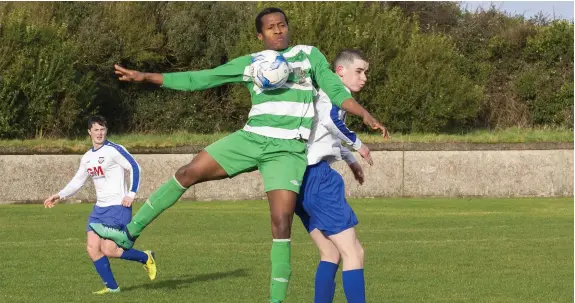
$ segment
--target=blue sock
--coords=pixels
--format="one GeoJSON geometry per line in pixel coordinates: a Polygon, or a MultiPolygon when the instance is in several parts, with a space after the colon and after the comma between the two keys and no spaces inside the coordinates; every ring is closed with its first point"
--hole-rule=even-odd
{"type": "Polygon", "coordinates": [[[118,288],[118,286],[114,278],[110,265],[108,258],[104,255],[103,257],[93,262],[96,269],[96,270],[102,279],[104,283],[107,288],[114,289],[118,288]]]}
{"type": "Polygon", "coordinates": [[[342,271],[342,279],[344,291],[348,303],[366,303],[365,290],[364,269],[355,269],[355,270],[342,271]]]}
{"type": "Polygon", "coordinates": [[[148,256],[145,252],[137,250],[132,248],[133,249],[125,250],[120,257],[121,259],[126,260],[137,261],[143,264],[145,264],[148,259],[148,256]]]}
{"type": "Polygon", "coordinates": [[[338,264],[333,263],[325,261],[321,261],[317,268],[315,279],[315,290],[314,303],[332,303],[335,291],[335,276],[337,272],[338,268],[338,264]]]}

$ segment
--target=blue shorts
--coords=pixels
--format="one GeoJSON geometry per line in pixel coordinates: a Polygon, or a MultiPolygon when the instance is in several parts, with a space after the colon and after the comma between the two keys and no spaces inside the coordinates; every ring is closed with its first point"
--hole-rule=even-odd
{"type": "Polygon", "coordinates": [[[316,164],[308,166],[305,173],[298,197],[295,212],[300,218],[305,228],[309,232],[316,228],[322,232],[325,236],[331,236],[353,227],[358,224],[357,218],[351,207],[347,202],[345,196],[345,191],[343,179],[339,173],[330,167],[327,162],[322,161],[316,164]]]}
{"type": "Polygon", "coordinates": [[[122,228],[126,225],[131,221],[132,211],[132,207],[125,207],[121,205],[112,205],[114,206],[103,207],[95,206],[89,216],[88,221],[86,228],[86,232],[92,231],[88,224],[92,223],[100,223],[112,226],[118,228],[122,228]]]}

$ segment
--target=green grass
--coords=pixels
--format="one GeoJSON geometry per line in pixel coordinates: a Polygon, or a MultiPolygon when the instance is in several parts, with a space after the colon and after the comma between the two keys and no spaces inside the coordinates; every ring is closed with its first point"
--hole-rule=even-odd
{"type": "MultiPolygon", "coordinates": [[[[370,302],[573,302],[573,198],[542,199],[427,199],[368,199],[351,201],[360,220],[358,232],[366,252],[366,291],[370,302]]],[[[151,283],[139,264],[121,260],[112,260],[112,267],[123,292],[111,298],[96,297],[90,293],[103,287],[85,251],[85,225],[91,204],[60,205],[50,210],[43,209],[41,205],[0,205],[0,302],[242,302],[266,302],[268,293],[269,255],[271,241],[267,203],[263,201],[243,201],[239,202],[181,202],[165,213],[144,232],[136,247],[156,251],[159,270],[158,279],[151,283]]],[[[316,250],[299,223],[299,219],[295,219],[292,256],[293,273],[287,302],[311,302],[313,298],[313,277],[318,260],[316,250]]],[[[335,302],[345,302],[339,273],[335,302]]]]}
{"type": "MultiPolygon", "coordinates": [[[[409,134],[405,135],[392,133],[392,138],[387,142],[391,143],[404,142],[438,143],[462,142],[469,143],[511,143],[534,142],[573,142],[573,131],[568,129],[533,129],[512,128],[508,129],[488,131],[483,130],[462,134],[409,134]]],[[[194,145],[207,145],[227,135],[229,133],[198,134],[179,132],[169,135],[137,134],[111,135],[110,140],[123,145],[130,149],[135,148],[167,148],[194,145]]],[[[90,147],[89,139],[56,139],[44,138],[42,139],[20,140],[0,140],[0,148],[23,148],[38,151],[49,149],[58,149],[64,152],[83,152],[90,147]]],[[[359,133],[360,138],[367,143],[384,143],[382,136],[374,133],[359,133]]]]}

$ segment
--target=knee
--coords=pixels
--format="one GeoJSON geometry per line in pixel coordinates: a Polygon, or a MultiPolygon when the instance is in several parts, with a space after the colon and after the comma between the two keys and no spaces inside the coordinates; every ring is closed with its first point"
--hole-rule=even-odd
{"type": "Polygon", "coordinates": [[[283,239],[290,238],[291,230],[291,221],[293,217],[291,217],[287,215],[283,215],[279,216],[274,216],[273,220],[272,221],[272,231],[274,238],[281,239],[283,239]]]}
{"type": "Polygon", "coordinates": [[[117,253],[117,247],[113,247],[109,245],[103,245],[103,247],[101,247],[101,250],[104,255],[108,257],[116,257],[117,253]]]}
{"type": "Polygon", "coordinates": [[[100,246],[93,243],[87,243],[86,248],[86,252],[87,250],[88,255],[93,256],[100,254],[101,254],[101,251],[100,246]]]}
{"type": "Polygon", "coordinates": [[[363,265],[364,261],[364,250],[361,244],[360,243],[356,243],[356,245],[351,246],[348,248],[341,251],[342,258],[349,261],[350,262],[357,263],[363,265]]]}
{"type": "Polygon", "coordinates": [[[194,165],[191,163],[188,164],[183,166],[178,169],[175,174],[175,177],[180,184],[185,187],[188,187],[198,182],[198,174],[196,173],[196,169],[194,169],[194,165]]]}
{"type": "Polygon", "coordinates": [[[323,261],[330,262],[335,264],[339,264],[340,260],[340,254],[338,250],[334,247],[333,248],[327,249],[320,249],[320,255],[321,261],[323,261]]]}

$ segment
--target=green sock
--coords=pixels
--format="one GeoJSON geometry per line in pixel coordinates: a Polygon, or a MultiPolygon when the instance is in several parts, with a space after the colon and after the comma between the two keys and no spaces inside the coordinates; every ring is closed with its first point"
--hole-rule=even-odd
{"type": "Polygon", "coordinates": [[[290,239],[274,239],[271,251],[271,274],[270,297],[270,302],[275,303],[283,302],[286,298],[289,281],[291,274],[291,269],[290,260],[291,250],[290,239]]]}
{"type": "Polygon", "coordinates": [[[143,230],[158,216],[165,210],[177,202],[187,189],[183,187],[176,181],[175,177],[172,177],[150,196],[132,219],[130,223],[127,226],[128,231],[132,237],[138,237],[143,230]]]}

